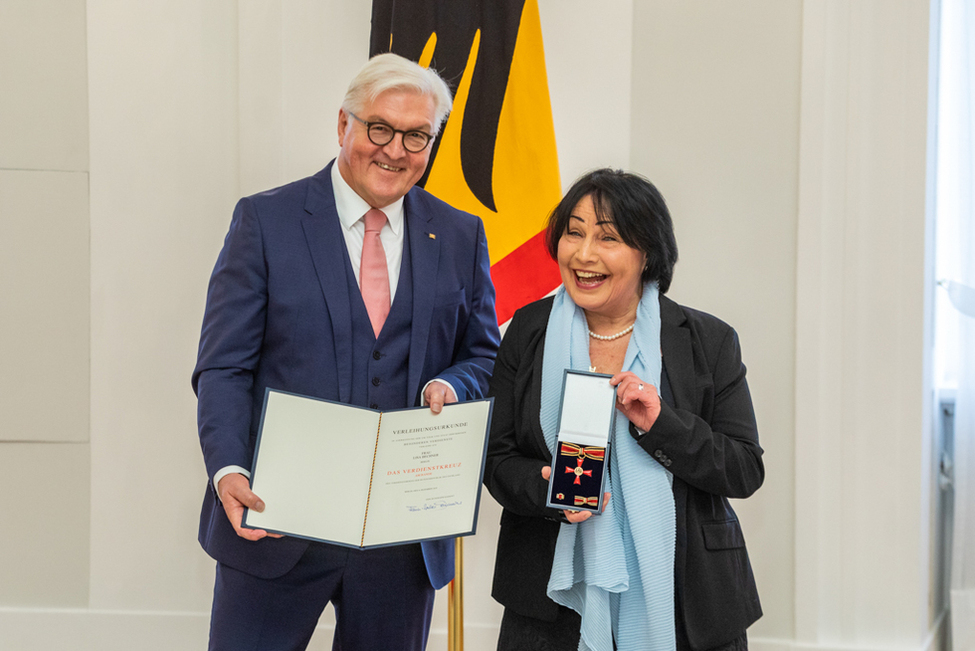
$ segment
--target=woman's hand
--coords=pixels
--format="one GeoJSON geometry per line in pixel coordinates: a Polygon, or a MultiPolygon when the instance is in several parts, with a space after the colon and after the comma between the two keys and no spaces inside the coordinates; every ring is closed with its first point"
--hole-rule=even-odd
{"type": "Polygon", "coordinates": [[[624,415],[638,428],[643,431],[648,431],[654,424],[661,411],[660,399],[656,389],[653,385],[643,382],[637,375],[627,370],[614,376],[610,379],[610,384],[617,387],[617,409],[624,415]]]}
{"type": "MultiPolygon", "coordinates": [[[[569,523],[580,523],[592,517],[593,512],[589,511],[565,510],[565,517],[569,523]]],[[[551,466],[544,466],[541,470],[542,477],[547,482],[551,474],[551,466]]],[[[604,510],[610,499],[611,493],[605,491],[602,508],[604,510]]]]}

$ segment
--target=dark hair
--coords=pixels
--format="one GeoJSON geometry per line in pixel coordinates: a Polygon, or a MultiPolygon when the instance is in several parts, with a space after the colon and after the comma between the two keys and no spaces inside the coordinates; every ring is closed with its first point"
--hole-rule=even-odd
{"type": "Polygon", "coordinates": [[[552,258],[557,260],[559,242],[566,230],[571,215],[577,204],[588,195],[591,199],[598,219],[610,221],[625,244],[646,254],[647,262],[641,276],[641,282],[658,281],[660,294],[666,293],[670,286],[678,256],[678,250],[671,217],[662,195],[650,181],[640,175],[607,168],[590,171],[574,182],[549,217],[546,235],[547,247],[552,258]]]}

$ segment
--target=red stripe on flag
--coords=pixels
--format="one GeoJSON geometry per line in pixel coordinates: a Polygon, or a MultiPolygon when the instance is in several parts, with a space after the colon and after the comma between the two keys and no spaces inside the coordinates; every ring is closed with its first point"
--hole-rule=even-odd
{"type": "Polygon", "coordinates": [[[562,283],[557,263],[550,258],[545,242],[545,230],[534,236],[491,267],[491,275],[497,292],[496,307],[498,323],[502,324],[509,320],[517,309],[529,303],[545,296],[562,283]]]}

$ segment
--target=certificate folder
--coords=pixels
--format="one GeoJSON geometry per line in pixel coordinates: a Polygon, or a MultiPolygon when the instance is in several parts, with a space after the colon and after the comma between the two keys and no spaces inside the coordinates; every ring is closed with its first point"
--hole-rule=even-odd
{"type": "Polygon", "coordinates": [[[564,374],[556,446],[549,482],[547,506],[564,510],[585,510],[600,513],[603,506],[605,485],[608,473],[611,433],[614,427],[616,411],[616,388],[609,384],[610,375],[568,370],[564,374]]]}
{"type": "Polygon", "coordinates": [[[493,398],[447,405],[438,416],[425,407],[384,412],[267,389],[251,477],[252,490],[266,503],[264,512],[245,510],[242,526],[357,548],[366,548],[474,534],[476,523],[493,398]]]}

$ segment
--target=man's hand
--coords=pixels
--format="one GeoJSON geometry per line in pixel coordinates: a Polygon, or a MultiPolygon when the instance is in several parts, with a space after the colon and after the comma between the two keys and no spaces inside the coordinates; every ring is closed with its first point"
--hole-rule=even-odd
{"type": "Polygon", "coordinates": [[[217,493],[222,503],[228,518],[238,536],[253,541],[266,537],[281,538],[280,534],[269,533],[263,530],[246,529],[241,527],[244,507],[263,513],[266,504],[250,490],[248,479],[239,473],[230,473],[221,478],[217,488],[217,493]]]}
{"type": "Polygon", "coordinates": [[[426,388],[424,392],[424,400],[434,414],[439,414],[445,404],[457,403],[457,398],[452,389],[447,385],[439,381],[432,381],[426,388]]]}

